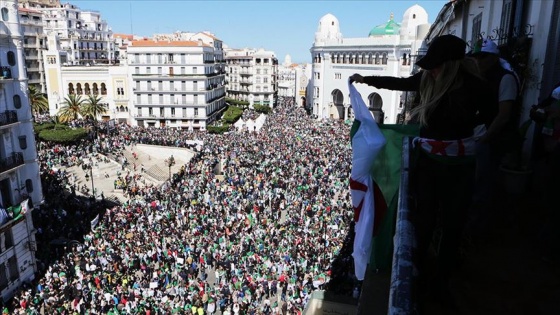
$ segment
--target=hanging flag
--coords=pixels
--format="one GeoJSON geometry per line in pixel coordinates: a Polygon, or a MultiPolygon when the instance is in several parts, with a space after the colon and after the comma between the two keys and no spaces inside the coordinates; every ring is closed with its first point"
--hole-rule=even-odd
{"type": "Polygon", "coordinates": [[[386,141],[371,113],[359,93],[353,85],[349,83],[350,98],[355,118],[351,131],[352,157],[352,169],[350,179],[351,198],[354,211],[355,233],[353,253],[355,273],[358,280],[363,280],[371,253],[375,222],[380,222],[386,207],[383,196],[378,188],[374,186],[372,171],[376,157],[384,146],[386,141]],[[376,210],[376,204],[381,206],[376,210]]]}

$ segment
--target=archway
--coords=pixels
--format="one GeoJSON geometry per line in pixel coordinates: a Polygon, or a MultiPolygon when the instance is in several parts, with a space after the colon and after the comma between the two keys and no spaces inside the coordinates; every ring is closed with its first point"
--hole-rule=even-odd
{"type": "Polygon", "coordinates": [[[374,92],[375,93],[371,93],[368,97],[368,106],[369,110],[373,113],[374,117],[378,124],[382,124],[384,120],[384,113],[382,109],[383,105],[383,101],[380,95],[379,94],[374,92]]]}

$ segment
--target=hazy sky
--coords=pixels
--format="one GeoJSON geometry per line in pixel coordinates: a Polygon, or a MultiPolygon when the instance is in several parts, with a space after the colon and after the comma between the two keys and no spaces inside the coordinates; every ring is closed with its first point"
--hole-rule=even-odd
{"type": "Polygon", "coordinates": [[[179,0],[175,1],[157,0],[136,0],[130,1],[108,0],[83,1],[78,0],[68,0],[83,10],[98,10],[115,33],[122,33],[149,36],[155,33],[170,33],[178,30],[191,32],[206,31],[212,32],[228,46],[234,48],[261,48],[274,51],[281,63],[287,54],[291,54],[293,63],[310,62],[310,49],[321,17],[328,13],[335,15],[339,20],[341,31],[344,37],[366,37],[373,26],[387,22],[393,12],[396,20],[399,24],[406,9],[415,4],[419,4],[428,12],[429,22],[433,21],[447,0],[434,0],[412,1],[404,0],[382,1],[373,0],[367,1],[270,1],[266,0],[244,1],[197,1],[179,0]]]}

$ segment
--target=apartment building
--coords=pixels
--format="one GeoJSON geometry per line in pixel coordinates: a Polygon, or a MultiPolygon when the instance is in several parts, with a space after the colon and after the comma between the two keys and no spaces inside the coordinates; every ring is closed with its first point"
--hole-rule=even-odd
{"type": "Polygon", "coordinates": [[[35,87],[39,91],[46,93],[45,75],[43,63],[43,54],[46,48],[46,37],[43,31],[43,27],[42,12],[36,9],[26,8],[18,8],[21,30],[24,36],[23,41],[24,55],[27,72],[28,84],[35,87]]]}
{"type": "Polygon", "coordinates": [[[212,38],[212,44],[201,37],[195,41],[172,39],[163,40],[153,39],[137,40],[130,42],[127,48],[128,65],[131,77],[132,91],[132,121],[134,125],[150,127],[162,127],[166,126],[185,129],[196,129],[205,130],[207,125],[216,119],[219,113],[225,106],[225,77],[222,64],[223,56],[216,52],[216,47],[221,47],[221,41],[212,38]]]}
{"type": "Polygon", "coordinates": [[[275,105],[278,94],[278,61],[274,52],[261,49],[258,50],[245,48],[246,49],[225,49],[226,72],[228,85],[227,95],[229,98],[241,101],[246,101],[253,104],[265,105],[271,107],[275,105]]]}
{"type": "Polygon", "coordinates": [[[98,11],[86,10],[82,10],[74,5],[68,3],[53,7],[48,7],[38,9],[43,12],[43,25],[44,31],[48,36],[55,35],[60,43],[60,47],[66,54],[66,63],[69,65],[92,65],[101,63],[106,64],[115,62],[115,49],[112,37],[112,31],[108,26],[106,21],[101,19],[101,15],[98,11]]]}
{"type": "Polygon", "coordinates": [[[19,23],[18,6],[17,0],[5,0],[0,3],[0,134],[0,196],[0,297],[6,300],[12,296],[14,291],[24,282],[33,280],[36,271],[35,254],[36,249],[35,236],[31,213],[34,205],[39,204],[43,200],[31,112],[28,100],[27,82],[23,43],[24,39],[19,23]],[[12,212],[12,216],[6,216],[8,207],[17,207],[18,211],[12,212]]]}

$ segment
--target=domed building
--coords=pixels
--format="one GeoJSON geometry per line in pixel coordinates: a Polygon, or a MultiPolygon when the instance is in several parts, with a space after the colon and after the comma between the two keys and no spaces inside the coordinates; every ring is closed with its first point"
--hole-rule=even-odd
{"type": "MultiPolygon", "coordinates": [[[[419,5],[414,5],[406,10],[400,22],[396,21],[392,12],[387,21],[372,27],[366,37],[354,38],[344,38],[340,30],[339,20],[333,14],[327,14],[320,19],[314,42],[310,50],[312,55],[313,62],[312,67],[311,88],[307,93],[307,100],[312,105],[313,113],[317,118],[348,119],[352,118],[347,80],[350,75],[357,73],[367,76],[373,75],[405,77],[410,75],[412,70],[411,55],[415,55],[418,48],[429,28],[427,11],[419,5]]],[[[395,123],[404,103],[402,92],[378,89],[358,83],[357,88],[379,122],[395,123]]]]}

